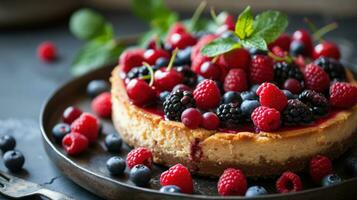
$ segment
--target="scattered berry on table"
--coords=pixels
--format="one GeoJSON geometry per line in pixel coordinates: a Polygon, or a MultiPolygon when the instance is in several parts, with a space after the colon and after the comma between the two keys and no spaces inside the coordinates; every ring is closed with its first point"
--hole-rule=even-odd
{"type": "Polygon", "coordinates": [[[177,186],[173,185],[166,185],[168,186],[164,186],[160,188],[160,192],[165,193],[181,193],[181,189],[177,186]]]}
{"type": "Polygon", "coordinates": [[[4,153],[3,157],[4,165],[12,172],[17,172],[21,170],[24,164],[25,160],[25,159],[23,155],[20,151],[14,150],[10,150],[5,153],[4,153]]]}
{"type": "Polygon", "coordinates": [[[71,125],[71,131],[74,132],[78,133],[85,136],[88,140],[89,142],[93,142],[97,140],[98,136],[99,128],[98,124],[98,120],[96,117],[89,113],[82,113],[80,117],[75,120],[71,125]]]}
{"type": "Polygon", "coordinates": [[[76,155],[81,153],[87,149],[89,144],[88,140],[84,135],[74,132],[71,133],[66,135],[65,135],[62,141],[62,145],[64,149],[67,153],[69,155],[76,155]]]}
{"type": "Polygon", "coordinates": [[[243,48],[238,48],[222,55],[221,64],[229,68],[239,68],[245,70],[247,70],[250,64],[251,58],[249,51],[243,48]]]}
{"type": "Polygon", "coordinates": [[[333,171],[331,160],[327,157],[320,155],[315,155],[310,161],[309,168],[309,172],[312,179],[316,183],[320,183],[320,182],[322,179],[323,178],[329,174],[331,174],[333,171]]]}
{"type": "Polygon", "coordinates": [[[257,91],[259,98],[260,103],[263,107],[264,106],[271,108],[274,108],[279,111],[281,111],[286,107],[287,103],[287,98],[285,95],[278,87],[271,83],[266,83],[268,84],[263,84],[259,87],[257,91]]]}
{"type": "Polygon", "coordinates": [[[295,79],[300,82],[304,80],[304,78],[303,74],[300,70],[298,66],[292,63],[282,62],[278,62],[274,64],[274,80],[278,82],[279,84],[283,84],[284,82],[290,78],[295,79]]]}
{"type": "Polygon", "coordinates": [[[189,171],[186,167],[181,164],[176,164],[168,169],[168,170],[162,173],[160,177],[160,183],[162,186],[173,185],[177,186],[182,189],[180,190],[184,193],[192,194],[193,192],[193,183],[191,175],[189,171]]]}
{"type": "Polygon", "coordinates": [[[115,175],[116,176],[121,175],[123,174],[126,167],[126,165],[125,160],[118,156],[114,156],[110,158],[109,158],[106,163],[106,166],[111,175],[115,175]]]}
{"type": "Polygon", "coordinates": [[[119,62],[120,66],[123,72],[128,73],[132,68],[136,67],[141,66],[144,61],[145,61],[144,56],[144,50],[142,49],[130,49],[125,51],[120,55],[119,62]]]}
{"type": "Polygon", "coordinates": [[[8,152],[6,151],[12,150],[14,149],[16,145],[16,141],[14,137],[9,135],[4,135],[0,137],[0,148],[3,153],[8,152]]]}
{"type": "Polygon", "coordinates": [[[260,106],[254,110],[251,116],[251,118],[254,124],[259,130],[266,131],[273,131],[279,128],[281,123],[281,117],[280,112],[273,108],[266,107],[264,106],[260,106]]]}
{"type": "MultiPolygon", "coordinates": [[[[154,65],[156,62],[158,58],[164,58],[168,59],[170,58],[170,54],[164,50],[162,49],[149,49],[145,51],[143,55],[145,61],[150,65],[154,65]]],[[[141,63],[137,66],[141,66],[142,63],[141,63]]]]}
{"type": "Polygon", "coordinates": [[[317,65],[313,63],[307,65],[304,72],[304,81],[307,89],[313,90],[317,92],[324,92],[327,90],[328,90],[330,84],[330,80],[328,75],[322,68],[317,65]]]}
{"type": "Polygon", "coordinates": [[[227,91],[232,91],[239,92],[246,91],[248,88],[248,83],[247,76],[244,70],[240,69],[231,69],[226,76],[224,82],[224,89],[227,93],[227,91]]]}
{"type": "Polygon", "coordinates": [[[184,84],[192,87],[192,86],[196,85],[197,81],[197,77],[196,73],[193,72],[190,68],[191,67],[185,66],[181,66],[176,68],[176,71],[182,74],[183,75],[183,79],[182,83],[184,84]]]}
{"type": "Polygon", "coordinates": [[[274,77],[274,65],[273,61],[270,57],[263,55],[256,55],[254,56],[253,56],[250,67],[250,80],[252,84],[260,84],[260,83],[273,81],[274,77]]]}
{"type": "Polygon", "coordinates": [[[231,103],[236,103],[240,105],[242,102],[242,100],[241,93],[233,91],[229,91],[225,93],[222,97],[222,103],[226,104],[231,103]]]}
{"type": "Polygon", "coordinates": [[[220,120],[216,114],[212,112],[207,112],[202,115],[202,127],[208,130],[217,130],[215,129],[219,128],[220,122],[220,120]]]}
{"type": "Polygon", "coordinates": [[[43,42],[38,46],[37,50],[37,54],[38,58],[42,60],[42,61],[49,62],[54,61],[57,57],[57,52],[56,47],[54,43],[49,41],[45,41],[47,42],[43,42]]]}
{"type": "Polygon", "coordinates": [[[71,132],[71,129],[69,125],[65,123],[59,123],[55,125],[52,130],[52,134],[57,143],[61,143],[63,138],[65,138],[63,137],[71,132]]]}
{"type": "Polygon", "coordinates": [[[301,190],[302,188],[302,183],[300,178],[297,174],[288,171],[283,173],[276,182],[276,189],[279,193],[283,193],[296,192],[301,190]]]}
{"type": "Polygon", "coordinates": [[[108,92],[110,91],[110,87],[108,83],[104,80],[93,80],[88,83],[86,91],[88,96],[92,98],[93,98],[104,92],[108,92]]]}
{"type": "Polygon", "coordinates": [[[289,91],[294,94],[298,94],[302,91],[302,87],[301,82],[298,81],[298,80],[291,78],[290,78],[286,80],[283,85],[283,88],[289,91]]]}
{"type": "Polygon", "coordinates": [[[107,135],[105,138],[105,145],[108,151],[111,152],[115,153],[116,152],[120,152],[122,147],[122,143],[123,143],[121,138],[115,133],[114,133],[107,135]]]}
{"type": "Polygon", "coordinates": [[[252,112],[253,114],[254,109],[255,109],[260,106],[260,104],[258,100],[245,100],[245,102],[244,100],[240,106],[240,108],[245,119],[248,119],[245,121],[249,121],[252,119],[250,119],[252,112]]]}
{"type": "Polygon", "coordinates": [[[136,165],[141,164],[145,165],[150,168],[152,167],[153,157],[152,152],[148,149],[144,147],[139,147],[130,151],[127,156],[126,161],[127,165],[130,169],[134,167],[136,165]]]}
{"type": "Polygon", "coordinates": [[[323,94],[310,90],[304,90],[298,97],[298,99],[307,105],[311,108],[315,116],[323,116],[327,114],[329,110],[329,103],[325,96],[323,94]]]}
{"type": "Polygon", "coordinates": [[[100,117],[107,118],[111,117],[112,112],[112,108],[111,93],[109,92],[104,92],[96,97],[92,100],[91,105],[92,111],[98,115],[100,117]]]}
{"type": "Polygon", "coordinates": [[[341,177],[336,174],[330,174],[326,176],[322,179],[321,184],[323,186],[328,186],[340,183],[341,181],[342,183],[342,181],[341,177]]]}
{"type": "Polygon", "coordinates": [[[291,42],[290,47],[290,51],[289,51],[292,56],[295,56],[304,55],[305,49],[304,43],[300,41],[296,40],[295,40],[291,42]]]}
{"type": "Polygon", "coordinates": [[[188,109],[184,110],[181,116],[181,122],[187,127],[191,129],[195,129],[199,127],[201,125],[202,121],[202,115],[200,111],[198,109],[194,108],[186,108],[188,109]]]}
{"type": "Polygon", "coordinates": [[[216,113],[220,120],[221,124],[223,127],[232,128],[237,128],[243,120],[243,116],[242,112],[238,103],[230,103],[228,104],[222,104],[217,108],[216,113]]]}
{"type": "Polygon", "coordinates": [[[252,186],[248,188],[245,194],[245,197],[253,197],[260,196],[268,194],[267,190],[264,187],[260,186],[252,186]]]}
{"type": "Polygon", "coordinates": [[[330,104],[335,107],[346,108],[354,106],[356,103],[357,105],[357,87],[349,83],[346,83],[339,82],[332,84],[330,88],[330,104]]]}
{"type": "Polygon", "coordinates": [[[292,40],[295,41],[299,41],[303,43],[304,47],[304,56],[311,57],[313,49],[313,44],[312,39],[308,31],[307,31],[303,29],[298,29],[300,30],[295,31],[292,36],[292,40]]]}
{"type": "Polygon", "coordinates": [[[179,91],[191,91],[190,87],[187,86],[187,85],[180,83],[182,84],[177,84],[172,90],[172,92],[179,91]]]}
{"type": "Polygon", "coordinates": [[[156,94],[154,90],[150,87],[148,83],[143,80],[139,79],[133,79],[128,83],[126,87],[127,93],[130,99],[133,103],[134,104],[140,106],[151,103],[151,102],[155,100],[156,94]]]}
{"type": "Polygon", "coordinates": [[[335,43],[324,41],[321,43],[316,45],[313,50],[313,54],[312,55],[313,59],[317,59],[322,56],[332,58],[338,60],[340,59],[341,55],[340,51],[338,47],[335,43]]]}
{"type": "Polygon", "coordinates": [[[166,98],[166,99],[163,104],[165,116],[167,119],[176,121],[180,121],[182,112],[186,109],[188,108],[195,107],[195,101],[191,92],[187,91],[176,91],[172,93],[166,98]]]}
{"type": "Polygon", "coordinates": [[[313,120],[313,114],[311,110],[308,106],[297,99],[290,99],[292,100],[288,100],[288,104],[281,114],[283,125],[287,126],[291,126],[307,124],[312,122],[313,120]]]}
{"type": "Polygon", "coordinates": [[[142,164],[137,164],[139,165],[136,165],[132,168],[131,169],[129,175],[129,180],[133,182],[136,185],[142,187],[147,186],[151,178],[151,169],[146,166],[142,164]]]}
{"type": "Polygon", "coordinates": [[[82,113],[82,112],[79,108],[72,106],[68,107],[64,110],[64,111],[62,115],[62,119],[64,123],[70,124],[79,117],[82,113]]]}
{"type": "Polygon", "coordinates": [[[257,100],[258,98],[258,97],[255,92],[251,91],[243,91],[245,92],[241,92],[240,95],[243,101],[248,100],[257,100]]]}
{"type": "Polygon", "coordinates": [[[221,98],[220,93],[220,91],[216,83],[212,80],[206,79],[198,84],[196,88],[193,93],[194,98],[198,107],[202,109],[206,109],[215,108],[219,103],[221,98]]]}
{"type": "Polygon", "coordinates": [[[220,177],[217,185],[218,193],[223,196],[238,195],[244,195],[247,189],[247,181],[245,176],[241,170],[232,168],[227,168],[220,177]]]}
{"type": "Polygon", "coordinates": [[[332,58],[325,57],[321,57],[316,60],[313,62],[322,68],[328,75],[331,81],[339,81],[341,82],[346,81],[346,72],[344,66],[338,61],[332,58]]]}
{"type": "Polygon", "coordinates": [[[290,46],[292,39],[290,35],[286,33],[282,33],[277,39],[268,45],[268,46],[270,50],[274,47],[276,47],[276,46],[281,48],[281,49],[285,51],[289,51],[290,47],[290,46]]]}
{"type": "Polygon", "coordinates": [[[203,63],[202,64],[200,67],[199,74],[203,77],[207,79],[209,79],[218,80],[221,76],[221,67],[216,64],[210,61],[207,61],[203,63]]]}

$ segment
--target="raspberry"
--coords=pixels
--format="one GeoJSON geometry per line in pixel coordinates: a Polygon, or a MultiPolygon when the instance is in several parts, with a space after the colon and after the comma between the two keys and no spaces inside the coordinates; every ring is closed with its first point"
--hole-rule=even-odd
{"type": "Polygon", "coordinates": [[[277,181],[276,184],[276,189],[279,193],[283,193],[296,192],[301,190],[302,188],[302,183],[300,177],[294,173],[289,171],[285,172],[284,172],[277,181]]]}
{"type": "Polygon", "coordinates": [[[323,94],[310,90],[305,90],[299,95],[298,99],[310,107],[315,115],[320,116],[322,116],[328,113],[329,109],[329,106],[328,101],[323,94]]]}
{"type": "Polygon", "coordinates": [[[170,120],[180,121],[182,112],[186,109],[188,108],[195,107],[195,101],[191,92],[187,91],[174,91],[167,97],[163,104],[164,109],[165,117],[170,120]]]}
{"type": "Polygon", "coordinates": [[[317,183],[319,183],[322,179],[324,177],[327,175],[332,173],[332,165],[331,160],[327,157],[321,155],[317,155],[310,160],[309,171],[311,178],[317,183]]]}
{"type": "Polygon", "coordinates": [[[64,111],[62,115],[62,119],[64,123],[70,124],[79,117],[82,113],[82,112],[79,108],[72,106],[68,107],[67,107],[64,111]]]}
{"type": "Polygon", "coordinates": [[[261,90],[260,87],[259,87],[257,91],[259,92],[259,100],[262,106],[271,107],[269,108],[274,108],[279,111],[281,111],[286,107],[287,103],[287,98],[283,92],[276,86],[273,84],[265,84],[261,90]]]}
{"type": "Polygon", "coordinates": [[[250,80],[252,84],[259,84],[265,82],[269,82],[273,80],[274,78],[274,68],[273,70],[274,65],[273,61],[270,57],[263,55],[255,55],[252,59],[250,69],[250,80]]]}
{"type": "Polygon", "coordinates": [[[82,113],[80,117],[75,120],[71,125],[71,130],[74,132],[76,132],[83,135],[87,138],[89,142],[94,142],[98,137],[98,129],[99,131],[98,121],[96,117],[91,114],[87,113],[82,113]]]}
{"type": "Polygon", "coordinates": [[[264,106],[259,106],[258,108],[254,109],[253,114],[252,112],[251,118],[253,122],[256,127],[263,131],[271,131],[275,130],[279,128],[281,123],[280,120],[280,112],[273,108],[269,108],[264,106]]]}
{"type": "Polygon", "coordinates": [[[257,95],[259,96],[261,91],[265,88],[268,87],[270,87],[270,85],[276,86],[272,83],[268,82],[265,82],[260,85],[257,85],[256,94],[257,95]]]}
{"type": "Polygon", "coordinates": [[[342,83],[337,82],[339,83],[334,83],[330,88],[330,104],[333,106],[337,107],[346,108],[354,106],[357,102],[357,87],[351,84],[347,83],[342,83]]]}
{"type": "Polygon", "coordinates": [[[344,66],[338,61],[332,58],[322,57],[321,57],[313,62],[318,65],[328,74],[331,81],[338,81],[342,82],[346,80],[346,72],[344,66]]]}
{"type": "Polygon", "coordinates": [[[66,135],[65,135],[62,141],[62,145],[64,149],[67,153],[69,155],[76,155],[82,152],[88,148],[88,140],[84,135],[74,132],[71,133],[66,135]]]}
{"type": "Polygon", "coordinates": [[[139,147],[134,149],[129,152],[126,159],[127,165],[130,169],[134,167],[136,165],[141,164],[145,165],[150,168],[152,167],[152,163],[153,157],[152,152],[148,149],[143,147],[139,147]]]}
{"type": "Polygon", "coordinates": [[[145,61],[144,56],[144,50],[142,49],[131,49],[124,51],[121,55],[119,59],[119,63],[121,66],[122,71],[123,71],[126,73],[128,73],[132,68],[136,67],[141,66],[143,61],[145,61]]]}
{"type": "Polygon", "coordinates": [[[318,92],[322,92],[326,91],[329,87],[330,83],[330,80],[327,73],[321,68],[317,65],[312,63],[308,65],[307,65],[305,70],[304,72],[304,76],[306,87],[309,89],[314,90],[318,92]]]}
{"type": "Polygon", "coordinates": [[[56,57],[56,49],[55,44],[49,41],[45,41],[47,42],[43,42],[38,46],[37,51],[37,56],[43,61],[50,62],[48,61],[53,61],[56,57]]]}
{"type": "Polygon", "coordinates": [[[106,118],[111,116],[112,110],[111,93],[109,92],[105,92],[94,98],[91,104],[91,109],[92,107],[93,112],[95,112],[98,116],[106,118]]]}
{"type": "Polygon", "coordinates": [[[229,52],[222,55],[220,60],[220,64],[226,67],[231,68],[239,68],[245,70],[247,70],[249,66],[251,59],[249,51],[243,48],[239,48],[229,52]]]}
{"type": "Polygon", "coordinates": [[[244,70],[240,69],[231,69],[225,78],[224,83],[224,89],[226,92],[229,91],[233,91],[240,92],[248,90],[248,83],[246,74],[244,70]]]}
{"type": "Polygon", "coordinates": [[[162,186],[173,185],[177,186],[178,187],[182,190],[182,192],[190,194],[193,193],[193,183],[191,175],[189,171],[186,167],[181,164],[176,164],[168,169],[168,170],[162,173],[160,177],[160,183],[162,186]]]}
{"type": "Polygon", "coordinates": [[[243,116],[242,112],[238,103],[230,103],[226,104],[221,104],[217,109],[216,113],[222,123],[223,126],[229,128],[235,128],[239,126],[239,123],[243,121],[243,116]]]}
{"type": "Polygon", "coordinates": [[[194,98],[198,107],[203,109],[207,109],[214,108],[219,105],[220,99],[220,91],[218,87],[214,81],[207,79],[198,84],[196,88],[193,93],[194,98]]]}
{"type": "Polygon", "coordinates": [[[217,186],[218,192],[219,194],[223,196],[236,195],[244,195],[247,189],[247,181],[245,176],[241,170],[232,168],[227,168],[223,173],[219,179],[217,186]]]}
{"type": "Polygon", "coordinates": [[[277,39],[268,45],[269,49],[272,50],[274,46],[275,48],[276,46],[281,48],[281,49],[285,51],[289,51],[290,47],[290,42],[291,44],[292,39],[290,35],[286,33],[282,33],[277,39]]]}
{"type": "Polygon", "coordinates": [[[284,125],[289,126],[304,124],[307,124],[313,121],[313,114],[311,110],[308,106],[297,99],[289,99],[288,102],[287,106],[282,113],[282,120],[284,125]]]}

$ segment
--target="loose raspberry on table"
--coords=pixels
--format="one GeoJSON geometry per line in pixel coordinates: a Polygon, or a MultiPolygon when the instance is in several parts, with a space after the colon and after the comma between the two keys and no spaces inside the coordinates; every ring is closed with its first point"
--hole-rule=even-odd
{"type": "Polygon", "coordinates": [[[111,93],[109,92],[105,92],[94,98],[91,104],[91,107],[94,112],[99,116],[105,118],[107,118],[111,116],[112,112],[112,108],[111,93]]]}
{"type": "Polygon", "coordinates": [[[135,67],[142,66],[142,62],[144,62],[145,61],[144,56],[144,50],[142,49],[131,49],[124,51],[121,55],[119,59],[119,63],[123,72],[128,73],[131,69],[135,67]]]}
{"type": "Polygon", "coordinates": [[[328,75],[322,68],[317,65],[313,63],[307,65],[304,72],[304,76],[305,84],[307,88],[313,90],[317,92],[324,92],[328,89],[330,84],[330,80],[328,75]]]}
{"type": "Polygon", "coordinates": [[[38,58],[39,58],[43,61],[49,62],[55,60],[57,56],[56,48],[54,43],[49,41],[45,41],[47,42],[43,42],[38,46],[37,50],[37,54],[38,58]]]}
{"type": "Polygon", "coordinates": [[[73,132],[72,132],[68,134],[64,136],[64,137],[62,140],[62,145],[64,149],[67,153],[69,155],[76,155],[81,153],[87,149],[88,147],[88,139],[83,135],[79,133],[73,132]]]}
{"type": "Polygon", "coordinates": [[[219,103],[221,98],[220,93],[220,91],[216,83],[212,80],[206,79],[197,85],[197,86],[193,93],[194,98],[198,107],[204,109],[208,109],[217,107],[219,103]]]}
{"type": "Polygon", "coordinates": [[[293,172],[287,171],[288,172],[284,172],[276,182],[276,189],[279,193],[283,193],[296,192],[301,190],[302,188],[302,182],[299,176],[293,172]]]}
{"type": "Polygon", "coordinates": [[[160,177],[160,183],[162,186],[173,185],[177,186],[178,187],[182,190],[182,192],[190,194],[193,193],[193,183],[191,175],[189,171],[186,167],[181,164],[176,164],[168,169],[168,170],[162,173],[160,177]]]}
{"type": "Polygon", "coordinates": [[[71,125],[71,128],[72,132],[76,132],[83,135],[87,138],[89,142],[93,142],[98,138],[99,128],[98,123],[98,119],[94,116],[92,114],[86,113],[82,113],[80,117],[75,120],[71,125]]]}
{"type": "Polygon", "coordinates": [[[250,69],[250,80],[252,84],[260,84],[260,83],[273,81],[274,77],[274,65],[273,61],[270,57],[263,55],[255,55],[252,59],[250,69]]]}
{"type": "Polygon", "coordinates": [[[279,88],[273,84],[269,83],[271,84],[263,84],[262,89],[258,88],[257,93],[259,93],[259,100],[262,106],[271,107],[269,108],[274,108],[279,111],[281,111],[286,107],[287,103],[287,98],[285,94],[279,88]]]}
{"type": "Polygon", "coordinates": [[[244,195],[247,189],[247,181],[245,176],[241,170],[232,168],[227,168],[223,173],[219,179],[217,186],[218,192],[219,194],[223,196],[236,195],[244,195]]]}
{"type": "Polygon", "coordinates": [[[227,91],[231,91],[240,92],[248,90],[248,85],[247,76],[244,70],[240,69],[231,69],[225,78],[224,83],[224,89],[227,93],[227,91]]]}
{"type": "Polygon", "coordinates": [[[145,165],[150,168],[152,167],[153,157],[152,152],[148,149],[144,147],[139,147],[134,149],[129,152],[126,159],[127,165],[130,169],[134,167],[136,165],[141,164],[145,165]]]}
{"type": "Polygon", "coordinates": [[[357,87],[349,83],[342,83],[337,82],[339,83],[334,83],[330,88],[330,103],[332,106],[344,108],[348,108],[353,106],[357,104],[357,87]]]}
{"type": "Polygon", "coordinates": [[[311,177],[316,183],[320,183],[321,180],[327,175],[332,173],[333,169],[331,160],[328,157],[320,155],[317,155],[310,160],[309,171],[311,177]]]}
{"type": "Polygon", "coordinates": [[[269,108],[264,106],[260,106],[254,110],[251,116],[251,118],[255,126],[259,129],[263,131],[273,131],[279,128],[281,123],[281,119],[280,112],[273,108],[269,108]]]}

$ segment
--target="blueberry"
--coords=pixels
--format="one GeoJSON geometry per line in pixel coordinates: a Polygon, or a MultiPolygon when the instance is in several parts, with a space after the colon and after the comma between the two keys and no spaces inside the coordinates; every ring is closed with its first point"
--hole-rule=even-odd
{"type": "Polygon", "coordinates": [[[106,92],[110,90],[110,88],[107,82],[103,80],[91,80],[87,86],[87,95],[92,98],[93,98],[100,94],[104,92],[106,92]]]}
{"type": "Polygon", "coordinates": [[[326,176],[322,179],[321,184],[323,186],[328,186],[336,184],[341,182],[342,181],[341,177],[340,177],[336,174],[330,174],[326,176]]]}
{"type": "Polygon", "coordinates": [[[71,129],[69,125],[65,123],[59,123],[55,125],[52,130],[52,134],[55,139],[57,143],[61,143],[64,136],[71,132],[71,129]]]}
{"type": "Polygon", "coordinates": [[[158,69],[162,67],[166,67],[169,63],[169,60],[167,58],[161,57],[162,58],[158,58],[156,61],[155,65],[158,69]]]}
{"type": "Polygon", "coordinates": [[[250,91],[245,91],[240,94],[243,101],[246,100],[256,100],[258,98],[256,94],[254,92],[250,91]]]}
{"type": "Polygon", "coordinates": [[[245,194],[246,197],[252,197],[264,195],[268,194],[267,190],[264,187],[260,186],[252,186],[248,188],[245,194]]]}
{"type": "Polygon", "coordinates": [[[122,147],[122,140],[116,133],[112,133],[112,134],[107,135],[105,139],[105,145],[108,151],[111,152],[120,152],[122,147]]]}
{"type": "Polygon", "coordinates": [[[259,107],[260,105],[259,101],[257,100],[247,100],[243,101],[240,107],[242,111],[242,114],[248,118],[249,120],[250,118],[250,117],[255,108],[259,107]]]}
{"type": "Polygon", "coordinates": [[[252,91],[252,92],[256,93],[257,90],[259,86],[260,85],[256,84],[251,86],[250,91],[252,91]]]}
{"type": "Polygon", "coordinates": [[[295,40],[291,42],[290,47],[290,54],[293,56],[303,55],[304,53],[305,47],[303,43],[299,41],[295,40]]]}
{"type": "Polygon", "coordinates": [[[151,171],[147,166],[140,164],[136,165],[130,170],[129,178],[135,185],[140,186],[142,187],[147,185],[149,182],[151,178],[151,171]]]}
{"type": "Polygon", "coordinates": [[[192,47],[188,47],[182,50],[178,51],[177,56],[174,62],[174,66],[190,65],[191,63],[191,57],[190,57],[191,55],[192,47]]]}
{"type": "Polygon", "coordinates": [[[288,90],[282,90],[285,95],[288,99],[296,99],[297,97],[288,90]]]}
{"type": "Polygon", "coordinates": [[[11,151],[7,151],[3,156],[4,165],[11,171],[13,172],[17,172],[21,170],[25,161],[25,159],[22,153],[16,150],[9,150],[11,151]]]}
{"type": "Polygon", "coordinates": [[[355,177],[357,176],[357,157],[353,156],[351,156],[347,158],[345,162],[345,168],[347,171],[347,172],[351,174],[355,177]]]}
{"type": "Polygon", "coordinates": [[[251,48],[250,47],[249,52],[252,56],[257,55],[267,55],[268,52],[267,51],[255,48],[251,48]]]}
{"type": "Polygon", "coordinates": [[[124,172],[126,165],[124,159],[118,156],[114,156],[107,160],[106,165],[109,172],[113,175],[122,175],[124,172]]]}
{"type": "Polygon", "coordinates": [[[177,186],[173,185],[169,185],[161,187],[160,192],[165,193],[181,193],[181,189],[177,186]]]}
{"type": "Polygon", "coordinates": [[[16,145],[16,141],[15,138],[9,135],[5,135],[0,137],[0,148],[4,154],[7,151],[12,150],[14,149],[16,145]]]}
{"type": "Polygon", "coordinates": [[[222,101],[224,102],[221,102],[225,104],[232,103],[238,103],[240,105],[242,103],[242,99],[239,92],[227,91],[229,92],[226,92],[223,96],[222,101]]]}

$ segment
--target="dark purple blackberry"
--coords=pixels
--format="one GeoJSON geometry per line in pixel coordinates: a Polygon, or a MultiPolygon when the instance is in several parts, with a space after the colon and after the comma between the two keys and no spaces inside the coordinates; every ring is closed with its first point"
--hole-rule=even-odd
{"type": "MultiPolygon", "coordinates": [[[[130,80],[137,78],[142,78],[148,76],[149,76],[149,71],[147,67],[146,66],[142,66],[140,67],[136,67],[130,70],[127,74],[127,78],[130,80]]],[[[150,78],[146,79],[147,83],[150,79],[148,79],[150,78]]]]}
{"type": "Polygon", "coordinates": [[[289,99],[286,107],[282,113],[282,120],[284,125],[287,126],[291,126],[305,124],[311,123],[313,120],[313,114],[311,109],[305,104],[299,100],[297,99],[289,99]]]}
{"type": "Polygon", "coordinates": [[[305,104],[311,108],[314,115],[318,116],[322,116],[327,114],[329,110],[329,106],[328,101],[324,95],[320,93],[316,92],[312,90],[305,90],[299,95],[298,99],[305,104]]]}
{"type": "Polygon", "coordinates": [[[179,121],[180,121],[182,112],[186,109],[188,108],[195,107],[195,101],[191,92],[187,91],[176,91],[172,93],[166,98],[166,99],[163,104],[164,108],[165,117],[170,120],[179,121]]]}
{"type": "Polygon", "coordinates": [[[346,73],[343,65],[338,61],[334,59],[325,57],[321,57],[314,61],[314,63],[318,65],[328,74],[331,81],[337,81],[341,82],[346,81],[346,73]]]}
{"type": "Polygon", "coordinates": [[[276,81],[280,84],[285,83],[283,82],[289,78],[293,78],[301,82],[303,81],[303,74],[298,67],[294,64],[283,62],[276,62],[274,66],[274,73],[275,81],[276,81]]]}
{"type": "Polygon", "coordinates": [[[235,103],[230,103],[228,104],[222,104],[217,108],[216,113],[220,120],[222,125],[225,127],[230,128],[235,128],[239,126],[239,123],[243,121],[243,115],[239,104],[235,103]]]}
{"type": "Polygon", "coordinates": [[[197,83],[197,77],[196,73],[195,73],[191,70],[189,66],[180,66],[175,69],[180,73],[183,74],[184,77],[183,82],[186,85],[192,87],[196,85],[197,83]]]}

